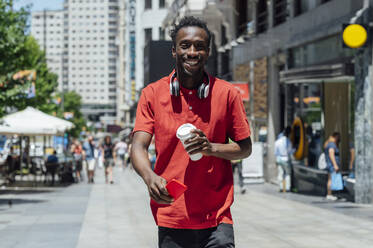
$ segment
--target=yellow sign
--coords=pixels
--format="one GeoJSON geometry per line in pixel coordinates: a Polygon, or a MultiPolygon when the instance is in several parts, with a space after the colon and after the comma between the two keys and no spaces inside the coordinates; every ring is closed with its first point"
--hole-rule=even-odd
{"type": "Polygon", "coordinates": [[[367,33],[366,29],[362,26],[358,24],[351,24],[346,27],[343,32],[343,40],[345,44],[351,48],[358,48],[364,45],[367,40],[367,33]]]}

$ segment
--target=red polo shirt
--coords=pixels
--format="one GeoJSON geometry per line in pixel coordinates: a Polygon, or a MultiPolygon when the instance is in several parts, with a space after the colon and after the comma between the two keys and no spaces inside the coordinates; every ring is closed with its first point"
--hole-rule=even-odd
{"type": "Polygon", "coordinates": [[[155,144],[157,157],[154,172],[167,180],[176,179],[188,186],[188,190],[171,205],[161,205],[151,201],[152,212],[157,225],[171,228],[202,229],[216,226],[221,222],[233,224],[230,208],[233,202],[233,179],[230,161],[211,156],[205,156],[197,161],[191,161],[182,144],[176,136],[176,131],[179,126],[185,123],[190,123],[202,130],[211,143],[228,143],[228,137],[236,141],[247,139],[250,135],[250,130],[240,93],[230,83],[210,76],[210,92],[208,97],[204,99],[199,99],[196,90],[189,90],[181,87],[179,97],[171,96],[169,88],[170,74],[143,89],[140,99],[138,103],[135,127],[133,132],[144,131],[155,135],[155,144]]]}

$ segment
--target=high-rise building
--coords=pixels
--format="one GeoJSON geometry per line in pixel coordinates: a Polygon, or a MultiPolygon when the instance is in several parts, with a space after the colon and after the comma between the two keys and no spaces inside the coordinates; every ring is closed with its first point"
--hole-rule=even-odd
{"type": "Polygon", "coordinates": [[[76,91],[82,96],[83,104],[82,112],[90,119],[94,121],[101,121],[108,124],[114,124],[116,120],[116,93],[117,79],[118,49],[116,42],[118,33],[119,5],[118,0],[65,0],[65,23],[67,20],[68,56],[68,72],[67,89],[76,91]]]}
{"type": "Polygon", "coordinates": [[[136,102],[140,94],[140,89],[150,82],[144,82],[144,49],[147,43],[152,40],[162,40],[167,39],[167,30],[162,27],[162,23],[167,14],[167,10],[172,0],[147,0],[143,1],[129,0],[124,0],[126,4],[126,12],[127,18],[125,36],[125,42],[126,46],[124,55],[126,63],[125,66],[125,76],[126,80],[125,84],[126,94],[125,98],[128,105],[132,107],[130,111],[131,113],[131,117],[126,116],[126,120],[134,118],[136,102]]]}
{"type": "Polygon", "coordinates": [[[50,70],[58,75],[58,89],[62,92],[62,81],[63,77],[62,73],[63,63],[62,56],[64,44],[63,37],[64,28],[63,27],[63,19],[64,15],[62,10],[58,11],[41,11],[32,13],[31,24],[31,33],[38,43],[41,49],[45,51],[47,60],[47,63],[50,70]]]}
{"type": "Polygon", "coordinates": [[[48,61],[48,65],[54,72],[58,71],[59,79],[59,89],[63,90],[76,91],[82,98],[82,113],[91,121],[100,121],[106,124],[113,124],[116,122],[117,88],[120,72],[119,71],[119,39],[118,35],[119,25],[119,0],[64,0],[64,11],[46,11],[33,13],[32,18],[32,33],[38,41],[42,49],[46,50],[48,61]],[[58,42],[54,41],[58,38],[58,42]]]}

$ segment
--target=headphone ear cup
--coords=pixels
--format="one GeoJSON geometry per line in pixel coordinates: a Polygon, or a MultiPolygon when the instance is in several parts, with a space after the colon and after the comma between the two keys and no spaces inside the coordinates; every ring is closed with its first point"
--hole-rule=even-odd
{"type": "Polygon", "coordinates": [[[180,89],[178,80],[175,80],[173,83],[174,87],[173,87],[175,92],[174,93],[175,96],[179,96],[180,94],[180,89]]]}
{"type": "Polygon", "coordinates": [[[173,88],[173,82],[170,82],[169,86],[170,84],[170,95],[174,95],[173,90],[174,86],[173,88]]]}
{"type": "Polygon", "coordinates": [[[209,85],[207,85],[204,90],[204,98],[207,98],[209,94],[209,85]]]}
{"type": "Polygon", "coordinates": [[[202,83],[198,89],[197,94],[198,94],[198,98],[201,99],[205,98],[205,92],[206,84],[202,83]]]}
{"type": "Polygon", "coordinates": [[[180,90],[179,83],[176,78],[176,73],[174,73],[171,78],[170,81],[170,94],[173,96],[178,96],[180,95],[179,88],[180,90]]]}

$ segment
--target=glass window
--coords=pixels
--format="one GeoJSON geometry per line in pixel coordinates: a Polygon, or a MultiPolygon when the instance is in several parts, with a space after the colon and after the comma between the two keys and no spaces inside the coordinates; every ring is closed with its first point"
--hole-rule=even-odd
{"type": "Polygon", "coordinates": [[[308,11],[316,7],[318,1],[316,0],[295,0],[294,4],[295,16],[299,15],[308,11]]]}
{"type": "MultiPolygon", "coordinates": [[[[319,156],[322,152],[323,136],[324,138],[323,124],[322,95],[322,84],[318,83],[308,83],[306,84],[298,84],[286,85],[286,105],[287,125],[291,126],[293,122],[296,118],[300,118],[304,124],[304,130],[306,145],[305,158],[304,163],[311,167],[317,167],[317,161],[319,156]]],[[[294,128],[293,133],[293,145],[296,150],[298,146],[298,137],[300,137],[300,128],[294,128]]]]}
{"type": "Polygon", "coordinates": [[[267,0],[259,0],[257,4],[257,33],[261,33],[267,30],[268,26],[268,17],[267,4],[267,0]]]}
{"type": "Polygon", "coordinates": [[[145,10],[153,8],[152,7],[152,0],[145,0],[145,10]]]}
{"type": "Polygon", "coordinates": [[[291,49],[290,54],[289,68],[296,68],[308,66],[317,64],[324,63],[342,58],[347,58],[353,56],[353,49],[343,49],[339,34],[331,37],[291,49]]]}
{"type": "Polygon", "coordinates": [[[274,0],[274,17],[273,15],[274,20],[274,24],[275,26],[282,23],[286,21],[287,11],[287,1],[285,0],[274,0]]]}
{"type": "Polygon", "coordinates": [[[165,40],[165,30],[164,29],[160,27],[159,30],[159,40],[165,40]]]}
{"type": "Polygon", "coordinates": [[[150,41],[152,40],[152,28],[146,28],[145,30],[144,28],[144,32],[145,38],[144,36],[145,45],[150,41]]]}
{"type": "Polygon", "coordinates": [[[159,0],[159,8],[165,8],[166,7],[165,4],[166,6],[165,0],[159,0]]]}

